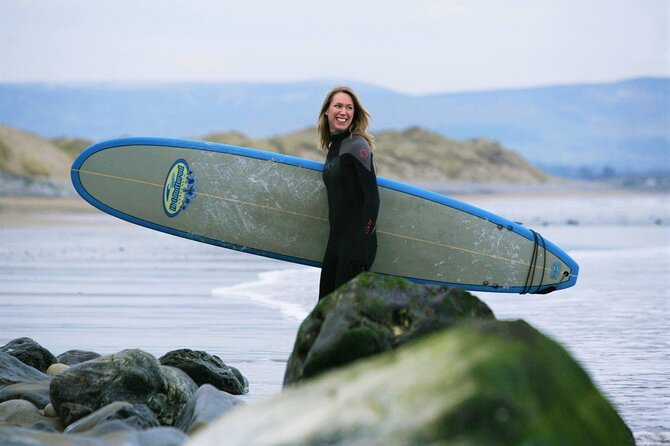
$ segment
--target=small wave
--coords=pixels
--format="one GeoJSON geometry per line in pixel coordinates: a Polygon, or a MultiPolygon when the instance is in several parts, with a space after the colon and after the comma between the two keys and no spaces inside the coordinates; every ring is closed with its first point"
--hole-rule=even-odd
{"type": "Polygon", "coordinates": [[[638,446],[648,446],[665,445],[670,444],[670,431],[656,432],[634,432],[635,441],[638,446]]]}
{"type": "Polygon", "coordinates": [[[317,304],[320,269],[308,267],[295,268],[269,271],[258,273],[257,280],[227,287],[213,289],[211,295],[219,297],[230,297],[246,299],[268,307],[279,309],[284,316],[291,319],[300,321],[304,320],[311,310],[317,304]]]}

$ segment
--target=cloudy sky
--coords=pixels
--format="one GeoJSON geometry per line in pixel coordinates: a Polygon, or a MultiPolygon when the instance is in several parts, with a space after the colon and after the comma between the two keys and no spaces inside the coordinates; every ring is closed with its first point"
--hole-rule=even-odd
{"type": "Polygon", "coordinates": [[[556,84],[611,81],[640,76],[670,76],[669,32],[670,0],[289,0],[0,0],[0,82],[47,81],[57,82],[88,81],[253,81],[286,82],[321,78],[366,82],[408,93],[452,92],[556,84]]]}

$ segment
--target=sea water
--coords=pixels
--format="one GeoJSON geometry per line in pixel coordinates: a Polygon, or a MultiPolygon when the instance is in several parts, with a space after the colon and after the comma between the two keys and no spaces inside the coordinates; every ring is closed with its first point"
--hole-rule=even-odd
{"type": "MultiPolygon", "coordinates": [[[[20,336],[32,337],[57,355],[69,349],[86,349],[105,354],[138,347],[158,356],[177,348],[200,349],[219,356],[228,364],[238,367],[250,382],[250,393],[242,398],[256,401],[280,392],[286,361],[290,354],[299,324],[317,302],[319,270],[209,246],[134,226],[102,214],[50,215],[47,224],[0,228],[0,345],[20,336]]],[[[531,227],[568,252],[581,265],[577,286],[547,295],[522,295],[474,292],[491,307],[498,319],[523,319],[562,344],[579,361],[635,433],[639,445],[670,443],[670,325],[667,318],[670,281],[670,205],[666,194],[620,194],[567,197],[474,197],[468,202],[531,227]]]]}
{"type": "MultiPolygon", "coordinates": [[[[581,265],[577,286],[547,295],[524,295],[500,293],[472,292],[491,307],[499,320],[523,319],[562,344],[588,372],[596,384],[614,405],[634,432],[639,444],[670,443],[670,323],[668,319],[670,291],[670,202],[667,195],[653,194],[646,195],[630,194],[606,195],[599,194],[577,198],[564,196],[520,198],[478,197],[472,204],[529,226],[568,252],[581,265]]],[[[302,321],[314,305],[320,270],[305,266],[259,273],[257,280],[213,290],[215,296],[248,299],[278,310],[288,319],[302,321]]]]}

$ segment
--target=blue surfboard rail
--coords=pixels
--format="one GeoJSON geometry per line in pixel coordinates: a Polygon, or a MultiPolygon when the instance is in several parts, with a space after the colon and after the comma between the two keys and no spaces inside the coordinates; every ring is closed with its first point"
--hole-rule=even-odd
{"type": "MultiPolygon", "coordinates": [[[[218,152],[279,163],[322,172],[324,164],[319,162],[283,154],[255,149],[219,143],[184,139],[136,136],[108,139],[92,145],[81,152],[74,161],[71,170],[71,180],[76,191],[89,203],[104,212],[131,223],[180,237],[239,251],[319,268],[322,263],[242,246],[178,230],[138,218],[110,207],[96,199],[86,190],[79,177],[79,170],[87,158],[100,151],[116,147],[133,146],[158,146],[218,152]]],[[[431,191],[382,177],[377,177],[378,186],[441,204],[482,219],[520,235],[531,241],[536,241],[537,232],[517,223],[477,207],[431,191]]],[[[576,285],[580,266],[563,250],[553,243],[540,237],[542,241],[542,248],[551,252],[570,268],[570,274],[568,278],[552,287],[555,291],[576,285]]],[[[531,290],[524,287],[509,287],[496,289],[491,287],[468,284],[466,289],[476,291],[514,293],[546,293],[546,288],[533,286],[531,290]]],[[[408,278],[414,282],[434,285],[463,287],[463,283],[437,282],[427,280],[408,278]]]]}

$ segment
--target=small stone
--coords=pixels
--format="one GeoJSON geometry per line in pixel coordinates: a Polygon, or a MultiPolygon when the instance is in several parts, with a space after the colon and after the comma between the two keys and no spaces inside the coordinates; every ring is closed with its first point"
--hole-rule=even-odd
{"type": "Polygon", "coordinates": [[[48,403],[44,408],[44,415],[51,418],[56,418],[57,416],[57,414],[52,403],[48,403]]]}
{"type": "Polygon", "coordinates": [[[71,366],[64,364],[56,363],[49,366],[49,367],[46,372],[48,376],[52,376],[52,377],[61,372],[67,369],[71,366]]]}

